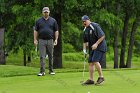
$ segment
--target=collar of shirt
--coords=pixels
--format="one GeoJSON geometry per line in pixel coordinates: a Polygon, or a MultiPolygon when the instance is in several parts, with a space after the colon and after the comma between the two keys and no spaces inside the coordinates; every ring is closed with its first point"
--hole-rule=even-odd
{"type": "Polygon", "coordinates": [[[48,18],[43,17],[44,20],[48,20],[50,16],[48,16],[48,18]]]}

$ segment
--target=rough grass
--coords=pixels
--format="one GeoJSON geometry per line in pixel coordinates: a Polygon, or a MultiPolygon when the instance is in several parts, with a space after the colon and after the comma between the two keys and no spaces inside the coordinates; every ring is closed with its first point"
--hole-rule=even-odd
{"type": "MultiPolygon", "coordinates": [[[[62,56],[63,68],[76,69],[83,69],[83,67],[84,57],[82,52],[78,52],[80,53],[63,53],[62,56]]],[[[20,54],[20,52],[17,54],[9,54],[8,58],[7,56],[6,64],[10,65],[14,65],[23,66],[23,60],[22,51],[20,54]]],[[[112,69],[114,67],[113,64],[113,54],[112,54],[113,52],[108,53],[107,51],[106,58],[106,63],[107,69],[112,69]]],[[[39,61],[39,57],[37,55],[33,55],[32,57],[32,61],[31,62],[27,62],[27,66],[31,67],[35,67],[39,68],[40,64],[39,61]]],[[[132,59],[132,68],[140,68],[140,64],[139,61],[140,63],[140,58],[139,58],[135,56],[133,56],[132,59]]],[[[48,59],[46,59],[46,69],[48,66],[48,59]]]]}

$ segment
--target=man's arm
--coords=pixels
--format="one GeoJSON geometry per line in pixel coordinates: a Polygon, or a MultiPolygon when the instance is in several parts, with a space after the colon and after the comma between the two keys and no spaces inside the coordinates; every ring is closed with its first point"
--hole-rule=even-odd
{"type": "Polygon", "coordinates": [[[106,35],[102,36],[101,39],[100,37],[96,43],[98,45],[104,40],[105,36],[106,35]]]}
{"type": "Polygon", "coordinates": [[[92,45],[92,50],[95,50],[102,41],[104,40],[105,36],[106,35],[102,36],[102,37],[98,39],[96,43],[92,45]]]}
{"type": "Polygon", "coordinates": [[[86,54],[87,54],[86,47],[87,49],[88,43],[89,42],[84,42],[83,45],[83,53],[86,54]]]}
{"type": "Polygon", "coordinates": [[[55,36],[54,45],[57,45],[58,35],[59,37],[59,32],[57,31],[55,31],[55,36]]]}
{"type": "Polygon", "coordinates": [[[34,31],[34,43],[35,47],[36,47],[38,43],[37,39],[38,33],[35,29],[34,31]]]}

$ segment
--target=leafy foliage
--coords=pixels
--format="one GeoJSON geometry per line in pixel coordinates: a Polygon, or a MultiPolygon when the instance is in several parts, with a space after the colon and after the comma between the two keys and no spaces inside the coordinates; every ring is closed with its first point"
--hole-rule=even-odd
{"type": "Polygon", "coordinates": [[[82,48],[81,44],[82,46],[81,38],[82,40],[81,35],[81,31],[78,29],[77,29],[75,25],[69,22],[66,23],[62,26],[66,28],[63,28],[62,36],[62,40],[64,44],[70,43],[69,44],[73,45],[76,50],[81,49],[82,48]]]}
{"type": "Polygon", "coordinates": [[[140,36],[139,38],[140,32],[140,28],[139,28],[136,33],[134,45],[135,45],[134,53],[138,56],[140,55],[140,41],[139,43],[140,39],[140,36]]]}
{"type": "Polygon", "coordinates": [[[64,45],[63,43],[62,50],[63,53],[75,52],[75,51],[74,47],[70,44],[69,43],[65,43],[64,45]]]}

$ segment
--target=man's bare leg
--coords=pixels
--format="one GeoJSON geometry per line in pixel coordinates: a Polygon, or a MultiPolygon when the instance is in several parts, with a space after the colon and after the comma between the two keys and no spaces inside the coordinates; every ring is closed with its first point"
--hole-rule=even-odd
{"type": "Polygon", "coordinates": [[[93,76],[94,70],[94,63],[89,63],[89,72],[90,80],[94,81],[93,80],[93,76]]]}
{"type": "Polygon", "coordinates": [[[100,63],[99,62],[95,62],[95,65],[99,75],[99,77],[103,77],[102,69],[100,63]]]}

